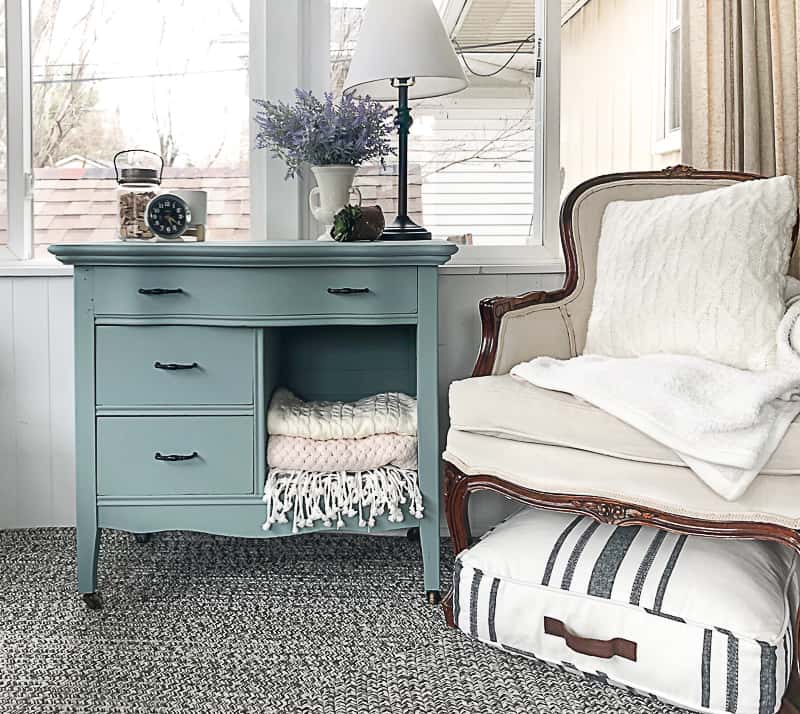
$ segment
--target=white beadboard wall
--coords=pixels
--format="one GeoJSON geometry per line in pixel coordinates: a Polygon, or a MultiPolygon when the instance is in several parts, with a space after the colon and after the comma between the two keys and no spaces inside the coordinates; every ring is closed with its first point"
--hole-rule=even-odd
{"type": "MultiPolygon", "coordinates": [[[[74,495],[74,418],[73,413],[74,379],[72,277],[0,277],[0,529],[74,525],[75,516],[74,495]]],[[[556,274],[443,274],[440,279],[440,414],[443,445],[447,426],[447,389],[450,382],[469,375],[480,340],[480,327],[476,304],[482,297],[515,294],[537,289],[555,289],[561,285],[563,276],[556,274]]],[[[476,533],[496,522],[505,513],[503,501],[487,495],[474,499],[473,518],[476,533]]]]}

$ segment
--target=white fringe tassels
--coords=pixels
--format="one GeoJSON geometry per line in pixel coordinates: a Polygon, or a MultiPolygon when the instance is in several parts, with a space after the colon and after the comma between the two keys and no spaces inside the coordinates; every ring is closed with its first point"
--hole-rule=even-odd
{"type": "Polygon", "coordinates": [[[267,475],[263,500],[267,507],[267,517],[261,529],[269,530],[273,524],[287,523],[291,512],[293,533],[321,521],[325,527],[345,527],[344,518],[358,517],[358,526],[370,528],[374,526],[377,518],[387,513],[388,522],[399,523],[405,519],[401,506],[408,504],[408,512],[417,519],[423,518],[422,495],[419,488],[417,471],[387,466],[360,472],[317,472],[270,469],[267,475]]]}

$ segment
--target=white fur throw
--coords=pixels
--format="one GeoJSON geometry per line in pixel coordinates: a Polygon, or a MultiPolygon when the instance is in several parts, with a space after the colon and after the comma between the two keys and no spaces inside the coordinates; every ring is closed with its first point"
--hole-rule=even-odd
{"type": "Polygon", "coordinates": [[[363,471],[389,465],[395,466],[401,469],[417,469],[417,437],[394,434],[378,434],[359,439],[337,439],[323,440],[275,435],[270,435],[267,445],[267,460],[270,467],[285,470],[326,471],[363,471]]]}
{"type": "Polygon", "coordinates": [[[670,353],[701,357],[742,369],[763,370],[775,364],[775,335],[784,311],[783,294],[797,209],[794,179],[786,177],[745,182],[712,191],[633,202],[622,201],[609,204],[603,217],[597,264],[597,279],[584,354],[629,357],[660,353],[670,353]]]}
{"type": "Polygon", "coordinates": [[[292,436],[319,440],[336,439],[355,439],[380,434],[397,434],[409,436],[417,436],[417,402],[413,397],[397,392],[379,394],[348,403],[323,401],[315,402],[305,402],[285,388],[279,388],[274,393],[268,409],[267,420],[267,430],[270,435],[292,436]]]}
{"type": "Polygon", "coordinates": [[[713,490],[728,500],[738,499],[761,471],[800,411],[800,354],[793,339],[800,325],[800,283],[788,277],[788,309],[777,329],[776,368],[762,371],[742,370],[701,358],[676,354],[646,355],[635,358],[616,358],[597,355],[584,355],[564,361],[545,357],[515,366],[510,373],[543,388],[570,393],[594,405],[669,447],[713,490]]]}

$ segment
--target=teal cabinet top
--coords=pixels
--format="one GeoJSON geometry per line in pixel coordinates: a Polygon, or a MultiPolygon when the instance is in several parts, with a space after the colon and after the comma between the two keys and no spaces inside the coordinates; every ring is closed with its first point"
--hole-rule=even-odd
{"type": "Polygon", "coordinates": [[[121,242],[74,244],[59,244],[50,246],[49,251],[65,264],[81,266],[140,266],[149,265],[258,267],[263,266],[358,266],[362,265],[371,266],[436,266],[446,263],[458,249],[457,245],[442,240],[364,243],[341,243],[322,241],[299,241],[270,241],[183,243],[153,243],[121,242]]]}

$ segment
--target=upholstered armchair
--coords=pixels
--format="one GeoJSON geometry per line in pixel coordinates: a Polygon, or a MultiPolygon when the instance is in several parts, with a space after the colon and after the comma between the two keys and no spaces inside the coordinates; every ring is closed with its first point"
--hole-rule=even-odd
{"type": "Polygon", "coordinates": [[[491,491],[528,505],[585,514],[610,524],[650,525],[690,534],[780,541],[800,552],[800,423],[794,423],[764,470],[740,500],[730,502],[712,492],[670,450],[604,412],[569,395],[543,390],[509,376],[512,366],[539,356],[566,358],[582,354],[592,304],[601,221],[606,205],[615,200],[641,200],[704,191],[759,177],[743,174],[698,171],[680,165],[660,172],[614,174],[584,182],[569,195],[561,210],[561,238],[566,267],[564,287],[552,292],[533,292],[515,297],[498,297],[481,300],[482,342],[472,378],[452,384],[450,395],[451,424],[445,452],[445,509],[456,555],[471,544],[467,501],[475,491],[491,491]]]}

